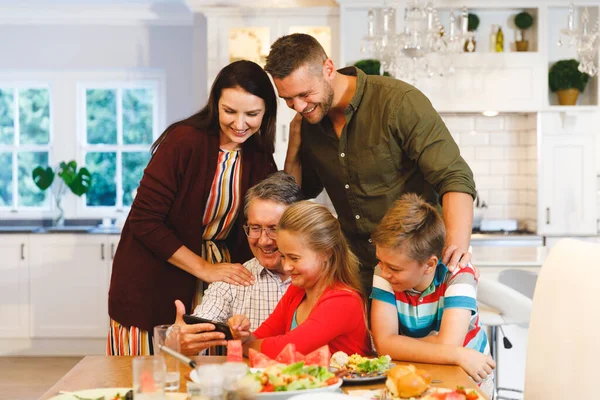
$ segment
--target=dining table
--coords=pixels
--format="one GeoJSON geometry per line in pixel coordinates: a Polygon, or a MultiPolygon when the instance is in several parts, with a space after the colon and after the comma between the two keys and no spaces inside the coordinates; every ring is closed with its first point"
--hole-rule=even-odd
{"type": "MultiPolygon", "coordinates": [[[[126,388],[132,386],[132,361],[134,357],[128,356],[86,356],[77,364],[42,396],[40,400],[50,399],[63,391],[70,392],[88,389],[107,388],[126,388]]],[[[414,363],[409,363],[430,373],[433,381],[432,386],[449,388],[454,389],[458,386],[462,386],[468,390],[476,390],[482,398],[487,399],[474,382],[460,367],[452,365],[445,365],[414,363]]],[[[343,392],[350,394],[354,391],[363,390],[374,390],[384,388],[385,380],[360,384],[354,383],[350,384],[344,383],[341,388],[343,392]]],[[[180,372],[181,378],[178,391],[186,394],[186,383],[190,381],[191,368],[187,365],[181,364],[180,372]]],[[[226,356],[194,356],[197,365],[208,364],[218,364],[226,361],[226,356]]],[[[397,364],[410,364],[400,361],[393,361],[397,364]]]]}

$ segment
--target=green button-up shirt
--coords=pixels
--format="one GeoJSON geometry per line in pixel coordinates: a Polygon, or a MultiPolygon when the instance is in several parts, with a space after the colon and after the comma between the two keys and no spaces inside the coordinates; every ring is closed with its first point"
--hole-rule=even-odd
{"type": "Polygon", "coordinates": [[[303,119],[301,154],[303,175],[302,188],[308,197],[315,197],[325,188],[336,210],[342,228],[353,250],[360,260],[363,267],[374,268],[376,264],[375,249],[370,240],[370,234],[394,201],[405,193],[417,193],[439,208],[441,196],[447,192],[463,192],[475,196],[475,185],[472,172],[460,154],[459,149],[442,120],[429,101],[419,90],[402,81],[387,77],[367,75],[353,66],[337,71],[345,75],[357,75],[357,89],[345,113],[346,123],[338,139],[329,117],[325,117],[320,123],[313,125],[303,119]]]}

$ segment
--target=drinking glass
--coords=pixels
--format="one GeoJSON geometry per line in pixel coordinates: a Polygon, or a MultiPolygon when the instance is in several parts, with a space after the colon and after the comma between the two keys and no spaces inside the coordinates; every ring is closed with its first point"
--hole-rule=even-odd
{"type": "Polygon", "coordinates": [[[135,399],[138,400],[164,399],[164,389],[166,369],[163,357],[147,356],[133,358],[132,363],[132,375],[133,387],[135,394],[135,399]]]}
{"type": "Polygon", "coordinates": [[[153,335],[154,351],[155,355],[162,357],[164,356],[166,367],[165,386],[165,390],[170,391],[177,391],[180,386],[180,374],[179,367],[180,361],[167,354],[162,354],[160,350],[159,345],[167,347],[177,352],[180,352],[180,327],[176,325],[159,325],[154,327],[154,337],[153,335]]]}

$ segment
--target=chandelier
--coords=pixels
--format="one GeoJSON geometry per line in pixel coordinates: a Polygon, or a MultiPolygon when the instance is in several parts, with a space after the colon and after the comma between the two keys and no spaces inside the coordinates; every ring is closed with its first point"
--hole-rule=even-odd
{"type": "MultiPolygon", "coordinates": [[[[580,63],[578,68],[580,72],[593,76],[598,74],[597,56],[600,43],[600,19],[595,22],[593,28],[590,28],[589,13],[587,7],[582,10],[580,21],[580,26],[575,29],[575,7],[572,2],[569,7],[568,20],[567,28],[561,30],[561,33],[567,37],[568,45],[576,49],[580,63]]],[[[558,45],[562,46],[562,40],[559,40],[558,45]]]]}
{"type": "Polygon", "coordinates": [[[467,51],[474,51],[473,33],[468,31],[468,12],[466,7],[462,8],[460,15],[456,16],[454,10],[450,11],[449,25],[447,31],[441,23],[438,12],[432,1],[410,0],[404,11],[404,26],[402,32],[396,33],[396,8],[387,6],[370,9],[368,13],[368,24],[367,35],[362,39],[361,52],[369,54],[380,61],[383,70],[393,76],[414,83],[422,77],[442,76],[454,72],[453,57],[457,54],[467,51]]]}

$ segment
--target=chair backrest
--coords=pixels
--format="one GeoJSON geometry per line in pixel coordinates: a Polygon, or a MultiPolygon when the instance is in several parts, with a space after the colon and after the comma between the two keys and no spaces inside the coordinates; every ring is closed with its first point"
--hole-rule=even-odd
{"type": "Polygon", "coordinates": [[[498,310],[498,317],[488,319],[485,312],[481,312],[482,324],[490,326],[492,325],[513,324],[525,324],[529,322],[532,305],[532,300],[516,290],[495,280],[486,278],[482,275],[479,279],[477,287],[477,301],[498,310]]]}
{"type": "Polygon", "coordinates": [[[600,303],[598,297],[598,289],[600,285],[600,244],[565,239],[558,242],[551,250],[542,267],[538,278],[533,300],[533,305],[528,336],[524,399],[530,400],[555,400],[599,398],[598,387],[598,367],[600,360],[600,342],[598,338],[600,327],[600,303]]]}

